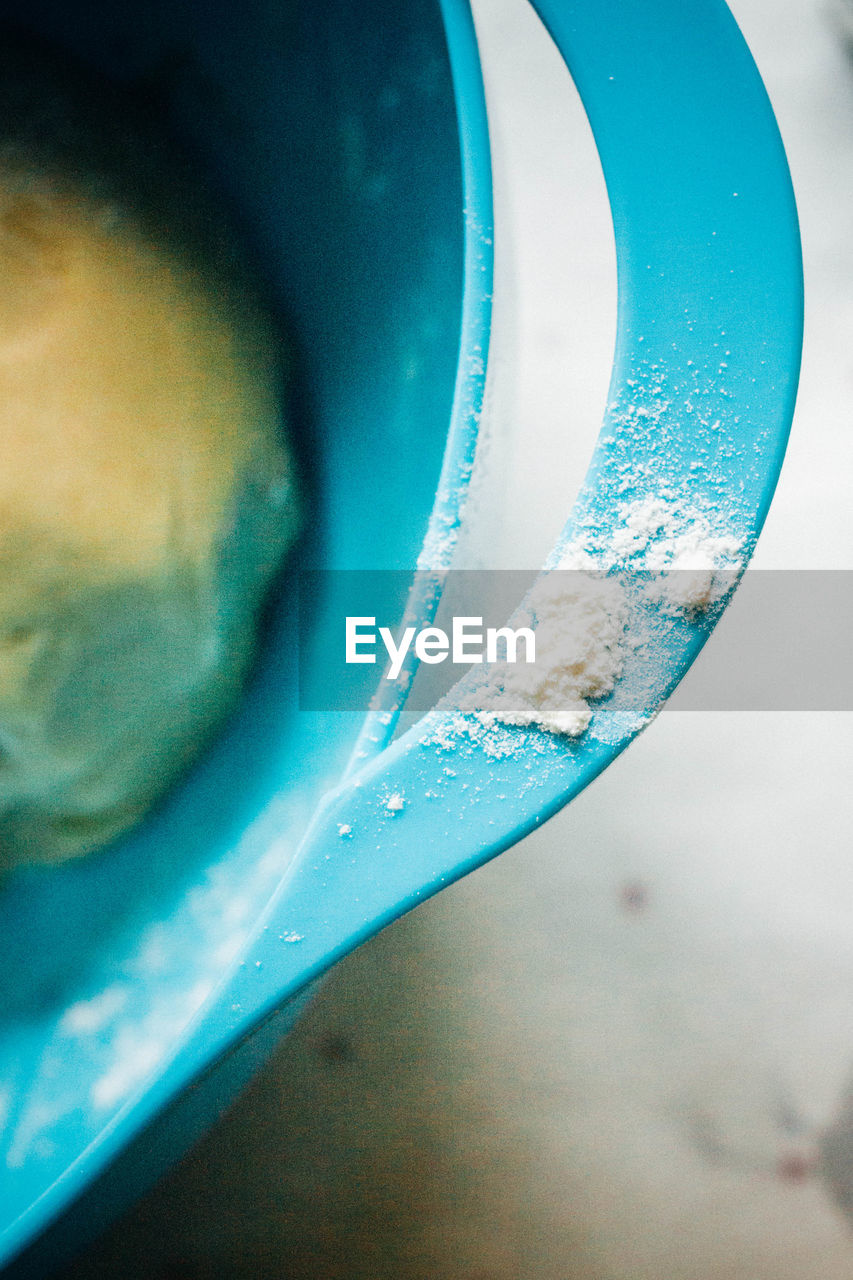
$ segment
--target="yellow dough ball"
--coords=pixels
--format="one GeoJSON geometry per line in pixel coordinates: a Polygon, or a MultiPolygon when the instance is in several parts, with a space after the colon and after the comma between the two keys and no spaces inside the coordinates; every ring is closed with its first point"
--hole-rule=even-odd
{"type": "Polygon", "coordinates": [[[181,243],[149,232],[145,219],[62,178],[5,158],[0,146],[0,870],[19,864],[64,860],[94,850],[133,825],[186,767],[235,703],[253,654],[260,605],[299,523],[293,462],[282,428],[280,339],[251,293],[181,243]]]}

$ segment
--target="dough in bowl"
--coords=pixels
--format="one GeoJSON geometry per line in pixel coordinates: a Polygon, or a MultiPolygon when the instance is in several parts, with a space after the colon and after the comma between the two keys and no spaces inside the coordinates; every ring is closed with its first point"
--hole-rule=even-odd
{"type": "Polygon", "coordinates": [[[293,460],[283,429],[281,339],[260,300],[215,202],[178,148],[165,142],[141,105],[23,38],[1,38],[0,73],[0,871],[22,863],[55,862],[90,852],[132,826],[196,756],[237,700],[253,655],[260,611],[268,586],[298,528],[298,506],[293,460]]]}

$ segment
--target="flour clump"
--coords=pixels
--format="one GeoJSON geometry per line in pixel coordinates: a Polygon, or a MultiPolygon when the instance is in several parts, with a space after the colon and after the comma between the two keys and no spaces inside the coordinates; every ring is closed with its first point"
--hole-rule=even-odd
{"type": "Polygon", "coordinates": [[[725,598],[742,568],[744,542],[731,528],[725,514],[662,493],[626,502],[618,507],[610,524],[600,519],[579,530],[554,559],[553,567],[541,577],[512,621],[514,626],[529,626],[536,634],[536,659],[534,664],[504,661],[492,664],[481,679],[472,679],[458,700],[459,713],[437,730],[433,741],[445,749],[465,737],[496,757],[513,753],[516,743],[500,726],[531,728],[567,738],[580,738],[592,724],[596,703],[611,695],[630,668],[635,705],[619,705],[619,726],[644,724],[657,707],[656,682],[638,678],[637,655],[653,653],[655,640],[665,635],[680,619],[699,620],[725,598]]]}
{"type": "Polygon", "coordinates": [[[592,713],[589,703],[611,692],[621,670],[624,624],[624,597],[618,581],[575,572],[558,571],[544,576],[534,587],[525,604],[521,622],[535,629],[536,663],[500,662],[492,665],[486,683],[460,704],[467,710],[477,704],[477,715],[482,723],[538,727],[553,733],[576,737],[587,729],[592,713]]]}

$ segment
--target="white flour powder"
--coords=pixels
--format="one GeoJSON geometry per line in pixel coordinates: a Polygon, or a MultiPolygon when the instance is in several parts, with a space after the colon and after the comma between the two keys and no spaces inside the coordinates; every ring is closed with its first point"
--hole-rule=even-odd
{"type": "MultiPolygon", "coordinates": [[[[605,535],[589,528],[564,548],[554,569],[539,580],[512,624],[536,629],[536,664],[498,662],[489,667],[478,687],[465,694],[459,704],[464,716],[455,719],[452,734],[463,733],[485,745],[483,731],[499,725],[535,727],[557,735],[578,737],[588,729],[594,712],[590,704],[613,692],[624,668],[627,653],[645,643],[628,597],[632,571],[640,575],[636,583],[647,604],[652,601],[658,614],[673,620],[698,615],[720,601],[742,565],[743,541],[726,528],[719,513],[687,504],[670,495],[633,500],[620,508],[613,526],[605,535]]],[[[491,754],[506,754],[502,746],[490,741],[491,754]]]]}
{"type": "Polygon", "coordinates": [[[618,581],[585,574],[559,572],[543,576],[529,595],[521,623],[536,629],[536,664],[500,662],[491,666],[486,686],[464,700],[463,709],[474,709],[482,724],[490,725],[497,721],[509,725],[541,727],[553,733],[577,736],[585,731],[592,717],[589,701],[611,693],[622,668],[622,642],[626,622],[624,592],[618,581]]]}
{"type": "Polygon", "coordinates": [[[688,610],[705,610],[724,594],[732,574],[741,568],[742,540],[720,525],[720,516],[669,498],[649,497],[628,504],[622,509],[605,558],[607,567],[635,568],[661,576],[659,580],[663,597],[673,605],[688,610]]]}

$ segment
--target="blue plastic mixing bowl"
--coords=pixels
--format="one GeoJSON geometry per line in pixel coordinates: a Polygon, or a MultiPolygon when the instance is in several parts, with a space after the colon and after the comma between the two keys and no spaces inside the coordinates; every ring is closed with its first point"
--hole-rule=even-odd
{"type": "MultiPolygon", "coordinates": [[[[297,426],[308,470],[310,526],[280,590],[262,661],[237,717],[189,779],[138,832],[104,856],[51,871],[19,875],[0,895],[0,1119],[4,1132],[0,1233],[4,1260],[39,1233],[116,1152],[109,1134],[146,1077],[166,1060],[222,975],[233,965],[294,851],[321,794],[339,778],[364,718],[363,714],[297,712],[295,573],[302,566],[408,568],[416,561],[439,493],[437,519],[452,521],[456,490],[452,473],[470,457],[483,365],[457,376],[460,346],[486,345],[490,258],[481,261],[469,228],[467,293],[461,162],[453,83],[441,14],[432,0],[369,5],[258,2],[247,6],[155,0],[140,7],[48,1],[28,7],[19,20],[123,81],[154,80],[178,128],[203,156],[237,213],[298,347],[297,426]]],[[[467,125],[483,176],[488,174],[480,97],[474,93],[467,125]]],[[[318,635],[336,611],[334,599],[312,600],[318,635]]],[[[478,83],[472,44],[456,43],[472,87],[478,83]]],[[[144,1160],[139,1155],[118,1199],[139,1186],[144,1160]]],[[[191,1135],[183,1119],[166,1155],[176,1155],[191,1135]]],[[[76,1217],[87,1232],[97,1221],[92,1207],[76,1217]]],[[[487,184],[479,205],[486,224],[490,214],[487,184]]],[[[132,1128],[149,1118],[144,1104],[132,1128]]]]}
{"type": "MultiPolygon", "coordinates": [[[[419,726],[369,763],[358,786],[319,803],[342,776],[365,717],[298,710],[292,570],[282,582],[262,661],[238,715],[192,775],[139,831],[103,856],[53,871],[21,874],[0,896],[0,1259],[20,1257],[10,1274],[41,1274],[155,1178],[234,1094],[294,1017],[293,998],[338,955],[423,897],[511,843],[599,772],[632,735],[568,748],[545,742],[533,776],[523,752],[495,762],[466,752],[436,806],[430,777],[446,765],[419,726]],[[406,814],[388,817],[388,789],[407,792],[406,814]],[[352,842],[335,838],[339,813],[355,826],[352,842]]],[[[300,421],[312,473],[311,526],[298,554],[303,566],[412,569],[426,539],[433,570],[448,560],[476,441],[488,346],[492,225],[486,118],[473,26],[464,0],[372,0],[368,3],[154,0],[134,9],[95,0],[34,0],[19,18],[120,79],[150,79],[235,206],[298,344],[301,364],[300,421]]],[[[619,333],[610,404],[617,407],[645,377],[666,381],[676,426],[627,435],[610,411],[576,515],[606,525],[627,462],[645,463],[710,502],[731,501],[752,536],[766,514],[792,414],[801,336],[801,276],[795,212],[781,144],[755,69],[727,11],[718,0],[541,0],[536,6],[571,65],[596,134],[613,207],[620,280],[619,333]],[[684,406],[699,394],[714,417],[701,423],[684,406]]],[[[317,643],[341,615],[331,574],[309,603],[317,643]]],[[[669,685],[683,673],[707,633],[686,626],[667,658],[669,685]]],[[[381,746],[389,728],[373,718],[361,743],[381,746]]]]}

